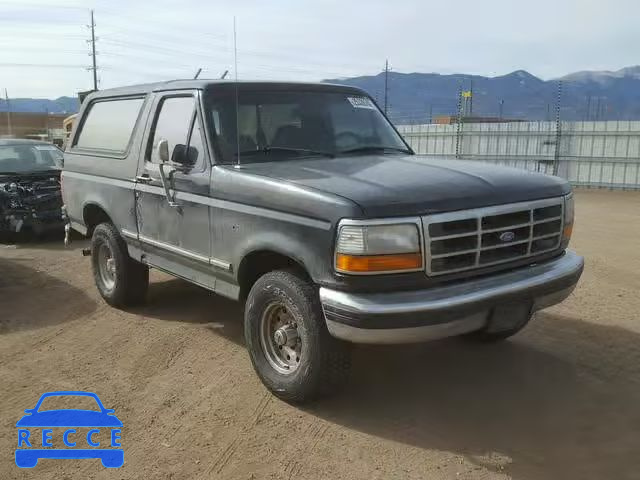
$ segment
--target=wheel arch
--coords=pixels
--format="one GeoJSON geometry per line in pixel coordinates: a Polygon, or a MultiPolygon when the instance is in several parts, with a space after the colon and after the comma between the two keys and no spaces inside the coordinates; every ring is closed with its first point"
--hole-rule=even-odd
{"type": "Polygon", "coordinates": [[[112,219],[103,207],[97,203],[94,202],[90,202],[84,205],[82,213],[83,217],[83,222],[87,229],[87,237],[91,237],[96,226],[104,222],[113,223],[112,219]]]}
{"type": "Polygon", "coordinates": [[[240,286],[240,300],[246,299],[251,288],[261,276],[271,271],[278,270],[292,270],[298,273],[305,278],[311,281],[311,277],[302,260],[294,258],[291,254],[285,253],[271,248],[255,249],[247,253],[242,259],[238,267],[237,276],[238,285],[240,286]]]}

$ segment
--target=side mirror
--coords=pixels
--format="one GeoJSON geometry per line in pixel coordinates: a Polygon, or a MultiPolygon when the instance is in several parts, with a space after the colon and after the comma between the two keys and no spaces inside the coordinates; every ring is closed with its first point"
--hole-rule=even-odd
{"type": "Polygon", "coordinates": [[[171,162],[176,165],[177,165],[186,169],[192,168],[197,158],[198,153],[196,147],[188,147],[183,144],[177,144],[174,148],[171,157],[171,162]]]}
{"type": "Polygon", "coordinates": [[[169,150],[168,141],[164,139],[159,141],[158,146],[158,154],[159,158],[162,163],[167,163],[169,160],[169,150]]]}

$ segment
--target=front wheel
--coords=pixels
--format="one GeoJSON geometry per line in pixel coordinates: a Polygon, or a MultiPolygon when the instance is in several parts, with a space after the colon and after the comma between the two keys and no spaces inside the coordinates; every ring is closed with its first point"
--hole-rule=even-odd
{"type": "Polygon", "coordinates": [[[95,283],[102,297],[111,305],[117,307],[123,307],[135,305],[144,301],[148,289],[149,275],[148,267],[130,257],[125,243],[115,227],[109,223],[102,223],[95,228],[92,237],[92,264],[95,283]]]}
{"type": "Polygon", "coordinates": [[[300,403],[334,392],[346,381],[350,367],[350,350],[349,345],[332,337],[327,330],[315,286],[294,272],[286,271],[274,271],[264,275],[255,283],[248,295],[244,318],[245,339],[254,368],[262,382],[273,394],[286,401],[300,403]]]}

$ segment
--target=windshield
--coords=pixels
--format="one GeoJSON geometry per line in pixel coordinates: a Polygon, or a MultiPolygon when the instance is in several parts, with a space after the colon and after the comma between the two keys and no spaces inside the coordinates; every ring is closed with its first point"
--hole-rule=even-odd
{"type": "Polygon", "coordinates": [[[328,91],[248,91],[241,89],[238,93],[238,117],[236,123],[236,89],[229,88],[222,92],[214,93],[208,100],[208,113],[218,140],[218,146],[224,163],[236,163],[239,148],[242,163],[293,159],[297,157],[317,155],[334,156],[376,152],[385,153],[410,152],[403,140],[395,131],[369,97],[357,93],[328,91]],[[236,138],[236,124],[239,134],[236,138]]]}
{"type": "Polygon", "coordinates": [[[53,395],[44,398],[40,404],[37,411],[40,412],[55,410],[68,409],[92,411],[99,411],[100,413],[101,409],[94,397],[83,395],[53,395]]]}
{"type": "Polygon", "coordinates": [[[42,144],[18,144],[12,145],[0,146],[0,174],[7,173],[25,173],[50,170],[57,170],[61,168],[63,156],[62,151],[52,145],[42,144]]]}

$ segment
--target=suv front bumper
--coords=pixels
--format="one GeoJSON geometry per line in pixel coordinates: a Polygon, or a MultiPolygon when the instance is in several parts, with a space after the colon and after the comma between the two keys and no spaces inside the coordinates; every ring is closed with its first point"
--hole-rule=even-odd
{"type": "MultiPolygon", "coordinates": [[[[436,287],[426,290],[360,294],[320,288],[320,298],[328,330],[334,337],[356,343],[389,344],[418,342],[458,335],[490,327],[497,307],[513,306],[514,317],[513,324],[522,323],[523,308],[527,317],[534,312],[558,303],[570,295],[578,281],[584,268],[584,258],[571,251],[566,251],[562,256],[546,262],[491,276],[436,287]]],[[[504,318],[499,323],[504,324],[504,318]]]]}

